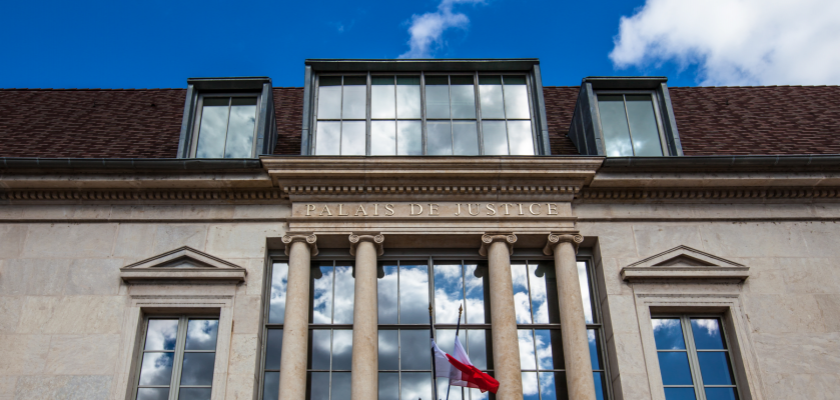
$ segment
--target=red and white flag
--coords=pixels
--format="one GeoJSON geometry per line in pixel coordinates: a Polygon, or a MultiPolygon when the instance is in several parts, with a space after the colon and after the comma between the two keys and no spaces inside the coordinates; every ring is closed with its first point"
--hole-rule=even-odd
{"type": "Polygon", "coordinates": [[[476,388],[483,392],[489,391],[493,393],[497,392],[499,386],[499,382],[489,375],[476,368],[471,362],[458,337],[456,335],[454,352],[454,356],[447,354],[440,349],[432,339],[431,343],[435,356],[435,361],[436,377],[449,378],[450,385],[463,387],[476,388]]]}

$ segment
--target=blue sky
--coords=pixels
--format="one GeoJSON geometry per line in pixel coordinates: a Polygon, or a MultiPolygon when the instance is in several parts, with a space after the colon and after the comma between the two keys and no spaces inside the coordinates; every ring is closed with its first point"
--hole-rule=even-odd
{"type": "MultiPolygon", "coordinates": [[[[440,40],[425,50],[435,58],[505,58],[536,57],[541,60],[544,85],[578,85],[582,77],[593,75],[667,75],[670,86],[745,83],[797,83],[802,78],[761,78],[731,49],[730,40],[710,43],[705,29],[715,29],[728,21],[706,21],[693,31],[683,32],[677,17],[691,14],[692,9],[669,9],[665,6],[682,7],[681,0],[607,0],[603,1],[527,0],[336,1],[302,2],[260,1],[227,2],[214,0],[184,2],[128,1],[34,2],[7,2],[0,7],[4,22],[0,27],[0,88],[130,88],[185,87],[187,77],[216,76],[270,76],[275,86],[302,86],[305,58],[395,58],[408,52],[412,17],[441,12],[447,3],[451,16],[463,15],[455,26],[442,30],[440,40]],[[674,27],[658,29],[663,12],[673,11],[674,27]],[[617,57],[611,58],[621,26],[627,29],[617,57]],[[718,71],[736,71],[727,75],[713,75],[718,71]],[[731,54],[720,66],[721,55],[731,54]],[[622,25],[622,17],[635,17],[622,25]],[[643,10],[646,1],[654,4],[643,10]]],[[[767,10],[767,1],[787,4],[790,0],[743,0],[767,10]]],[[[836,59],[824,57],[828,72],[836,70],[836,59]]],[[[824,8],[835,0],[803,0],[824,8]]],[[[838,73],[830,72],[821,82],[834,80],[838,73]]],[[[768,60],[767,52],[754,55],[755,59],[768,60]]],[[[827,27],[838,25],[836,19],[824,21],[827,27]]],[[[742,45],[756,49],[755,42],[742,45]]],[[[771,42],[769,51],[778,51],[771,42]]],[[[762,63],[757,70],[768,70],[762,63]]]]}

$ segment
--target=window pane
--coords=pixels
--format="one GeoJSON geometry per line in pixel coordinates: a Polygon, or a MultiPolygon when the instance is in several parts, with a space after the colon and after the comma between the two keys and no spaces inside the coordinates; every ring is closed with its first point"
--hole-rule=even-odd
{"type": "Polygon", "coordinates": [[[340,134],[341,122],[330,122],[318,121],[316,127],[316,155],[340,155],[340,134]]]}
{"type": "Polygon", "coordinates": [[[184,353],[183,365],[182,368],[180,385],[211,385],[213,376],[215,356],[215,353],[204,352],[196,353],[184,353]]]}
{"type": "Polygon", "coordinates": [[[499,79],[498,84],[486,84],[483,82],[489,82],[488,77],[480,77],[480,88],[479,86],[481,113],[482,119],[501,119],[505,118],[501,83],[499,79]]]}
{"type": "MultiPolygon", "coordinates": [[[[317,111],[318,119],[339,119],[341,116],[340,112],[341,108],[341,86],[324,86],[324,80],[328,77],[321,77],[321,85],[318,92],[318,109],[317,111]]],[[[329,77],[332,78],[338,78],[340,81],[340,77],[329,77]]]]}
{"type": "Polygon", "coordinates": [[[429,302],[428,288],[428,265],[409,265],[400,267],[400,324],[429,324],[428,306],[429,302]]]}
{"type": "Polygon", "coordinates": [[[438,118],[449,119],[450,117],[449,100],[449,87],[445,85],[433,85],[429,83],[430,79],[427,77],[426,92],[426,118],[433,119],[438,118]]]}
{"type": "Polygon", "coordinates": [[[527,265],[523,264],[512,264],[511,266],[512,278],[516,316],[516,322],[522,324],[528,324],[532,323],[528,288],[527,273],[528,275],[527,265]]]}
{"type": "Polygon", "coordinates": [[[188,350],[215,350],[218,326],[218,320],[190,320],[188,324],[185,349],[188,350]]]}
{"type": "Polygon", "coordinates": [[[351,400],[351,372],[342,372],[340,373],[333,373],[332,377],[331,400],[351,400]]]}
{"type": "Polygon", "coordinates": [[[139,388],[137,394],[137,400],[167,400],[169,396],[169,388],[139,388]]]}
{"type": "Polygon", "coordinates": [[[286,296],[286,292],[288,277],[288,263],[275,263],[272,268],[270,296],[269,313],[269,323],[274,324],[282,324],[284,320],[286,296]]]}
{"type": "Polygon", "coordinates": [[[225,158],[247,158],[252,156],[257,105],[237,105],[237,102],[248,102],[252,99],[255,104],[257,98],[246,98],[238,99],[234,98],[231,108],[226,141],[225,146],[225,158]]]}
{"type": "Polygon", "coordinates": [[[436,380],[437,384],[437,392],[440,399],[444,400],[449,387],[449,400],[456,400],[469,399],[469,396],[462,396],[462,387],[452,386],[450,389],[449,379],[445,378],[439,378],[436,380]]]}
{"type": "Polygon", "coordinates": [[[352,330],[333,330],[333,337],[332,349],[333,353],[333,361],[332,370],[350,370],[352,362],[352,330]]]}
{"type": "Polygon", "coordinates": [[[391,83],[377,82],[382,78],[373,78],[373,83],[371,87],[371,93],[372,97],[371,102],[371,118],[380,118],[384,119],[388,118],[392,119],[396,117],[395,88],[393,77],[388,77],[387,79],[391,83]]]}
{"type": "Polygon", "coordinates": [[[478,155],[479,153],[477,127],[475,121],[454,121],[453,124],[454,150],[454,155],[478,155]]]}
{"type": "Polygon", "coordinates": [[[518,118],[519,119],[525,119],[530,118],[529,101],[528,103],[527,89],[524,83],[520,84],[516,83],[517,79],[512,79],[505,77],[504,93],[506,117],[510,119],[518,118]]]}
{"type": "Polygon", "coordinates": [[[143,386],[164,385],[169,385],[171,381],[173,363],[174,359],[174,353],[144,353],[141,367],[141,371],[139,381],[139,385],[143,386]]]}
{"type": "Polygon", "coordinates": [[[341,155],[365,155],[366,151],[366,142],[365,127],[366,123],[363,121],[356,121],[348,122],[342,122],[341,155]]]}
{"type": "Polygon", "coordinates": [[[485,298],[486,294],[489,290],[489,283],[487,280],[488,270],[486,265],[468,264],[464,266],[464,281],[466,296],[466,323],[471,324],[476,324],[489,323],[489,302],[485,302],[485,298]]]}
{"type": "Polygon", "coordinates": [[[381,267],[380,273],[382,276],[378,278],[377,284],[378,304],[378,324],[394,324],[398,323],[398,318],[397,287],[398,283],[397,272],[398,267],[395,265],[385,265],[381,267]]]}
{"type": "Polygon", "coordinates": [[[400,330],[400,343],[401,365],[401,370],[431,370],[430,340],[429,332],[425,330],[400,330]]]}
{"type": "Polygon", "coordinates": [[[606,383],[603,372],[594,372],[593,374],[595,390],[596,398],[598,400],[604,400],[605,398],[604,394],[606,391],[606,383]]]}
{"type": "Polygon", "coordinates": [[[383,400],[388,399],[398,399],[399,393],[399,374],[395,372],[393,373],[379,373],[379,379],[378,386],[379,384],[378,398],[383,400]]]}
{"type": "Polygon", "coordinates": [[[505,75],[504,77],[504,81],[505,85],[524,85],[526,84],[526,80],[525,76],[521,75],[505,75]]]}
{"type": "Polygon", "coordinates": [[[309,386],[310,393],[309,400],[329,400],[330,382],[330,372],[311,372],[310,375],[310,388],[309,386]]]}
{"type": "Polygon", "coordinates": [[[267,332],[265,364],[265,369],[280,369],[280,362],[282,346],[283,329],[269,329],[267,332]]]}
{"type": "Polygon", "coordinates": [[[523,399],[524,400],[539,400],[539,386],[536,372],[522,372],[523,399]]]}
{"type": "Polygon", "coordinates": [[[534,323],[559,323],[559,301],[557,295],[557,285],[555,272],[553,262],[549,261],[543,261],[536,265],[529,263],[529,274],[531,299],[534,317],[534,323]]]}
{"type": "Polygon", "coordinates": [[[556,369],[564,369],[564,355],[562,345],[561,330],[535,330],[536,348],[536,353],[539,365],[539,369],[545,370],[556,369]]]}
{"type": "Polygon", "coordinates": [[[176,319],[171,320],[167,319],[149,319],[144,349],[147,350],[174,350],[176,345],[177,332],[178,328],[178,320],[176,319]]]}
{"type": "Polygon", "coordinates": [[[692,330],[696,349],[725,349],[723,340],[720,329],[719,320],[715,319],[702,319],[692,318],[691,320],[692,330]]]}
{"type": "Polygon", "coordinates": [[[586,323],[594,323],[592,297],[590,293],[589,275],[586,262],[577,262],[577,269],[579,277],[579,282],[581,290],[586,323]]]}
{"type": "Polygon", "coordinates": [[[662,156],[662,151],[661,143],[652,101],[650,95],[626,95],[627,107],[633,144],[636,156],[662,156]]]}
{"type": "Polygon", "coordinates": [[[734,380],[730,372],[729,363],[727,352],[697,352],[698,360],[700,365],[702,380],[704,385],[734,385],[734,380]]]}
{"type": "Polygon", "coordinates": [[[344,85],[347,86],[361,85],[363,86],[367,84],[367,80],[366,76],[362,75],[355,75],[351,76],[344,76],[344,85]]]}
{"type": "Polygon", "coordinates": [[[398,131],[397,145],[398,147],[398,155],[423,155],[422,142],[422,127],[420,121],[398,121],[397,125],[398,131]]]}
{"type": "Polygon", "coordinates": [[[398,340],[398,335],[399,331],[395,330],[378,330],[378,368],[381,370],[398,370],[398,351],[399,347],[398,340]]]}
{"type": "Polygon", "coordinates": [[[492,358],[490,354],[490,331],[481,329],[474,330],[466,330],[468,353],[470,359],[477,368],[481,370],[485,370],[492,367],[492,358]]]}
{"type": "Polygon", "coordinates": [[[312,268],[310,273],[312,281],[312,309],[311,322],[318,324],[328,324],[332,323],[333,274],[333,266],[321,266],[312,268]]]}
{"type": "Polygon", "coordinates": [[[330,370],[330,362],[331,330],[312,330],[310,338],[310,368],[317,370],[330,370]]]}
{"type": "Polygon", "coordinates": [[[371,155],[396,155],[396,134],[395,132],[396,126],[396,121],[371,121],[371,155]]]}
{"type": "Polygon", "coordinates": [[[458,322],[458,309],[463,303],[462,269],[459,264],[441,264],[434,267],[435,322],[439,324],[454,324],[458,322]]]}
{"type": "Polygon", "coordinates": [[[541,400],[557,400],[558,398],[563,399],[563,395],[558,396],[556,388],[557,379],[565,379],[564,374],[560,373],[556,374],[553,372],[539,372],[539,384],[541,395],[541,400]]]}
{"type": "Polygon", "coordinates": [[[505,121],[482,121],[484,153],[486,155],[508,155],[508,143],[505,124],[505,121]]]}
{"type": "Polygon", "coordinates": [[[273,400],[279,398],[279,372],[266,372],[264,376],[263,387],[263,395],[262,399],[267,400],[273,400]]]}
{"type": "Polygon", "coordinates": [[[665,392],[666,400],[696,400],[695,393],[693,388],[664,388],[665,392]]]}
{"type": "Polygon", "coordinates": [[[342,77],[340,76],[321,76],[319,79],[319,84],[321,87],[328,86],[340,86],[342,81],[342,77]]]}
{"type": "Polygon", "coordinates": [[[476,114],[475,111],[475,91],[472,82],[473,77],[468,77],[469,84],[455,84],[455,77],[453,77],[453,85],[451,86],[452,106],[452,118],[459,118],[474,119],[476,114]]]}
{"type": "Polygon", "coordinates": [[[693,383],[689,367],[689,364],[686,352],[658,352],[658,356],[664,385],[692,385],[693,383]]]}
{"type": "Polygon", "coordinates": [[[419,77],[398,77],[397,94],[397,118],[421,118],[421,97],[420,92],[419,77]]]}
{"type": "Polygon", "coordinates": [[[427,150],[429,155],[452,155],[452,147],[450,125],[450,121],[429,121],[427,124],[427,150]]]}
{"type": "Polygon", "coordinates": [[[347,266],[335,266],[335,295],[333,324],[353,324],[354,287],[355,279],[353,276],[353,267],[347,266]]]}
{"type": "Polygon", "coordinates": [[[211,396],[211,388],[180,388],[178,399],[181,400],[210,400],[211,396]]]}
{"type": "Polygon", "coordinates": [[[346,76],[343,94],[343,108],[342,119],[366,119],[366,85],[347,85],[348,80],[346,76]]]}
{"type": "Polygon", "coordinates": [[[518,329],[518,337],[521,368],[524,370],[536,370],[536,355],[532,330],[528,329],[518,329]]]}
{"type": "Polygon", "coordinates": [[[416,399],[421,400],[432,400],[431,375],[430,373],[424,373],[413,372],[409,373],[402,373],[401,395],[401,399],[406,400],[412,400],[416,399]]]}
{"type": "Polygon", "coordinates": [[[205,99],[202,111],[196,155],[197,158],[223,158],[224,152],[226,130],[228,123],[228,104],[229,98],[223,98],[223,104],[215,103],[222,99],[205,99]]]}
{"type": "Polygon", "coordinates": [[[531,130],[531,121],[507,121],[510,150],[510,155],[534,155],[533,136],[531,130]]]}
{"type": "Polygon", "coordinates": [[[591,330],[591,329],[587,331],[589,345],[590,357],[593,369],[602,369],[601,365],[600,356],[600,343],[599,343],[596,330],[591,330]]]}
{"type": "Polygon", "coordinates": [[[436,342],[441,350],[451,355],[454,351],[455,329],[435,329],[435,338],[436,342]]]}
{"type": "Polygon", "coordinates": [[[657,349],[663,350],[674,349],[685,349],[685,344],[681,327],[681,323],[679,319],[670,319],[657,318],[652,319],[653,329],[657,349]]]}
{"type": "Polygon", "coordinates": [[[735,388],[705,388],[706,400],[738,400],[735,392],[735,388]]]}
{"type": "Polygon", "coordinates": [[[598,97],[600,115],[605,142],[607,156],[633,156],[632,146],[624,107],[623,96],[619,95],[603,95],[598,97]]]}

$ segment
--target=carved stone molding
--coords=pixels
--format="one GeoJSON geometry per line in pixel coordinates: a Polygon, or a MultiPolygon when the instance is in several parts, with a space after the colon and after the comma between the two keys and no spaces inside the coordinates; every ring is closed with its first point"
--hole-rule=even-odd
{"type": "Polygon", "coordinates": [[[273,189],[239,190],[225,190],[199,189],[195,190],[139,189],[105,189],[101,190],[91,189],[80,190],[75,189],[42,190],[24,189],[13,189],[9,190],[0,190],[0,200],[13,201],[40,201],[65,202],[94,202],[98,201],[117,202],[128,202],[147,201],[172,203],[201,201],[218,202],[274,202],[287,197],[282,191],[273,189]]]}
{"type": "Polygon", "coordinates": [[[513,246],[516,242],[518,238],[515,234],[511,233],[487,233],[481,236],[482,243],[478,253],[482,256],[487,256],[487,251],[493,242],[502,242],[506,244],[511,255],[513,254],[513,246]]]}
{"type": "Polygon", "coordinates": [[[376,233],[372,233],[370,234],[349,234],[349,240],[351,244],[350,250],[350,254],[354,256],[356,255],[356,248],[359,242],[372,242],[377,250],[377,255],[380,256],[384,254],[384,249],[383,245],[384,241],[384,235],[376,233]]]}
{"type": "Polygon", "coordinates": [[[297,242],[302,242],[307,244],[310,250],[312,256],[317,256],[319,252],[317,245],[317,237],[314,233],[304,232],[288,232],[282,237],[282,241],[285,245],[285,254],[289,257],[292,243],[297,242]]]}
{"type": "Polygon", "coordinates": [[[580,192],[580,186],[573,185],[559,186],[440,186],[406,186],[402,185],[396,186],[335,186],[286,186],[282,188],[285,195],[341,195],[366,193],[371,194],[495,194],[499,193],[504,194],[572,194],[580,192]]]}
{"type": "Polygon", "coordinates": [[[186,284],[194,282],[237,283],[244,281],[248,270],[237,265],[189,247],[185,246],[120,268],[120,276],[122,280],[129,283],[146,282],[164,282],[186,284]]]}
{"type": "Polygon", "coordinates": [[[736,188],[702,189],[681,188],[645,189],[626,188],[612,189],[597,189],[587,188],[576,194],[576,198],[588,200],[615,201],[672,200],[681,201],[689,201],[695,199],[741,199],[745,200],[756,199],[790,199],[797,198],[801,199],[836,198],[840,197],[840,189],[832,187],[821,189],[795,188],[751,189],[736,188]]]}
{"type": "Polygon", "coordinates": [[[580,244],[582,243],[584,239],[582,235],[576,233],[570,232],[568,233],[551,233],[548,235],[547,242],[542,252],[547,255],[552,255],[556,246],[561,243],[569,242],[573,245],[576,253],[580,244]]]}

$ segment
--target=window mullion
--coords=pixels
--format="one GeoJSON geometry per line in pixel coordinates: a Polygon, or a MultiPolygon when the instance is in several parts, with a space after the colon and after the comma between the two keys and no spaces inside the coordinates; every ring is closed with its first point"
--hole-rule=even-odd
{"type": "Polygon", "coordinates": [[[173,381],[170,383],[169,400],[175,400],[178,398],[178,394],[180,387],[180,380],[182,373],[186,337],[188,324],[187,321],[187,317],[182,316],[179,319],[177,336],[176,337],[176,345],[173,364],[173,372],[172,377],[173,381]]]}
{"type": "Polygon", "coordinates": [[[535,316],[533,308],[534,308],[532,298],[532,291],[530,283],[530,262],[526,260],[525,265],[526,270],[525,271],[526,278],[526,282],[528,293],[529,306],[531,319],[531,324],[535,323],[535,316]]]}
{"type": "Polygon", "coordinates": [[[479,155],[484,155],[485,153],[484,149],[483,132],[480,102],[479,80],[479,76],[478,71],[474,71],[474,92],[476,115],[476,122],[478,135],[478,139],[479,155]]]}
{"type": "Polygon", "coordinates": [[[633,139],[632,130],[630,123],[629,116],[629,112],[627,108],[626,94],[622,94],[622,99],[623,99],[622,103],[624,107],[626,120],[628,129],[628,134],[630,138],[631,146],[631,151],[634,157],[635,155],[635,147],[633,139]]]}
{"type": "Polygon", "coordinates": [[[452,106],[453,104],[452,100],[451,87],[452,86],[451,81],[451,76],[447,75],[447,79],[448,83],[447,88],[448,89],[449,103],[448,105],[450,117],[449,116],[450,127],[451,155],[455,155],[454,125],[453,112],[452,106]]]}
{"type": "Polygon", "coordinates": [[[683,328],[683,332],[685,339],[687,355],[692,376],[694,382],[695,392],[697,400],[706,400],[704,387],[697,356],[697,352],[692,330],[690,317],[685,315],[681,317],[681,324],[683,328]]]}
{"type": "Polygon", "coordinates": [[[427,145],[426,110],[426,102],[425,79],[425,74],[421,71],[420,75],[421,95],[421,139],[422,155],[427,155],[427,145]]]}
{"type": "Polygon", "coordinates": [[[233,97],[229,97],[228,100],[228,107],[227,118],[225,128],[225,135],[224,139],[223,148],[222,158],[225,158],[226,150],[227,140],[226,140],[229,133],[230,115],[231,115],[232,107],[232,101],[233,97]]]}
{"type": "Polygon", "coordinates": [[[502,98],[502,109],[504,118],[505,132],[506,145],[507,151],[507,155],[511,155],[510,146],[509,130],[508,123],[508,119],[506,113],[506,108],[505,91],[504,76],[500,75],[501,88],[502,98]]]}
{"type": "MultiPolygon", "coordinates": [[[[365,144],[366,146],[365,155],[370,156],[371,154],[371,118],[372,88],[372,78],[369,70],[366,76],[366,112],[365,135],[365,144]]],[[[395,113],[396,111],[396,101],[395,103],[395,113]]],[[[395,90],[396,92],[396,85],[395,90]]]]}

